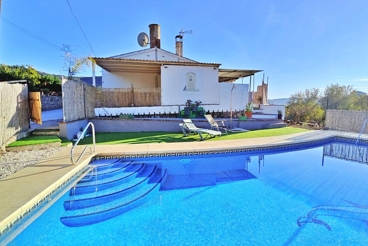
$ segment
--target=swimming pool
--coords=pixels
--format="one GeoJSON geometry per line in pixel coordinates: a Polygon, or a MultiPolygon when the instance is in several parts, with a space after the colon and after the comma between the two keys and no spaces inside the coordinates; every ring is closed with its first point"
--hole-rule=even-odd
{"type": "Polygon", "coordinates": [[[78,227],[66,227],[59,219],[65,215],[64,201],[69,199],[67,192],[36,220],[13,240],[8,245],[74,245],[78,244],[99,245],[335,245],[366,245],[368,241],[368,185],[367,148],[336,142],[330,142],[323,145],[298,147],[298,149],[284,148],[282,154],[280,150],[268,149],[260,149],[250,152],[228,153],[217,153],[209,155],[192,155],[152,158],[123,159],[155,164],[164,169],[168,169],[167,176],[161,190],[143,205],[114,218],[90,225],[78,227]]]}

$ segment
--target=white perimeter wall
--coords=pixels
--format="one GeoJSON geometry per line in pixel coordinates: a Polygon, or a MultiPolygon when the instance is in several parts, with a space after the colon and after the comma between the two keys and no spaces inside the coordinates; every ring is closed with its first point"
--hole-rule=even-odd
{"type": "Polygon", "coordinates": [[[265,105],[261,104],[260,107],[262,110],[263,114],[277,114],[279,109],[280,110],[281,110],[283,117],[282,115],[282,119],[284,119],[285,113],[285,105],[265,105]]]}
{"type": "Polygon", "coordinates": [[[205,108],[206,110],[215,111],[219,110],[220,111],[230,111],[230,107],[231,107],[233,111],[246,109],[245,108],[248,101],[248,91],[249,85],[247,84],[237,84],[222,82],[224,83],[219,83],[220,87],[220,101],[221,101],[219,105],[206,105],[205,108]],[[233,90],[231,94],[231,90],[233,86],[233,85],[235,85],[234,89],[233,90]]]}
{"type": "Polygon", "coordinates": [[[105,88],[131,88],[132,83],[134,88],[144,88],[146,89],[155,88],[155,78],[157,75],[158,79],[158,85],[160,85],[160,77],[159,75],[144,73],[118,73],[120,72],[113,73],[103,70],[102,73],[102,87],[105,88]]]}
{"type": "Polygon", "coordinates": [[[193,101],[197,101],[199,100],[204,104],[220,104],[220,85],[218,82],[218,70],[211,67],[182,66],[165,65],[161,67],[161,85],[162,93],[161,91],[162,100],[161,98],[162,105],[183,105],[189,99],[193,101]],[[191,73],[195,74],[195,84],[196,90],[194,91],[184,90],[187,84],[187,73],[191,73]]]}

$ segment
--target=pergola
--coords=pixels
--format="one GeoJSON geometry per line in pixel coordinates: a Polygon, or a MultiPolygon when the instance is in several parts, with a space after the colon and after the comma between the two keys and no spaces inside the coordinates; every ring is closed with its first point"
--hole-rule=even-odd
{"type": "Polygon", "coordinates": [[[144,60],[136,59],[114,58],[106,58],[92,57],[88,59],[93,60],[93,64],[96,64],[105,70],[109,72],[124,72],[147,73],[160,74],[161,66],[168,65],[196,66],[211,67],[218,70],[219,78],[219,82],[233,82],[240,78],[249,77],[263,70],[255,70],[233,69],[222,69],[218,67],[222,64],[214,63],[186,62],[178,61],[166,61],[144,60]]]}

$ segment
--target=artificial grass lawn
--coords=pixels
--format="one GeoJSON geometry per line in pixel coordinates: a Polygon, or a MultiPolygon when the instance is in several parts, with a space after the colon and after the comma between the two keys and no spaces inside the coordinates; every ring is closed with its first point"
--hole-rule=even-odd
{"type": "Polygon", "coordinates": [[[16,141],[8,145],[10,147],[15,147],[24,146],[41,144],[45,144],[57,142],[61,142],[61,140],[58,136],[54,135],[34,135],[16,141]]]}
{"type": "MultiPolygon", "coordinates": [[[[112,132],[110,133],[96,133],[96,144],[130,144],[153,143],[162,143],[185,142],[201,141],[198,135],[191,135],[184,137],[182,133],[176,132],[112,132]]],[[[223,135],[222,137],[208,138],[204,141],[215,141],[228,140],[252,138],[286,135],[291,134],[308,131],[305,129],[289,127],[285,127],[283,128],[267,129],[236,133],[228,132],[228,135],[223,135]]],[[[61,142],[61,146],[65,146],[72,142],[64,138],[61,139],[55,135],[33,135],[19,140],[10,144],[9,147],[25,146],[30,145],[44,144],[56,142],[61,142]]],[[[79,145],[86,145],[92,143],[92,137],[90,136],[80,140],[79,145]]]]}
{"type": "MultiPolygon", "coordinates": [[[[176,132],[113,132],[111,133],[96,133],[96,144],[131,144],[154,143],[163,143],[184,142],[188,142],[199,141],[200,139],[198,135],[191,135],[184,137],[182,133],[176,132]]],[[[254,138],[276,136],[292,134],[296,133],[305,132],[309,130],[299,128],[287,127],[283,128],[267,129],[248,131],[250,132],[242,132],[236,133],[228,132],[228,135],[223,135],[220,137],[208,138],[204,141],[213,141],[230,140],[239,139],[254,138]]],[[[88,137],[81,140],[78,145],[84,145],[92,143],[92,137],[88,137]]],[[[203,136],[205,137],[205,133],[203,136]]]]}

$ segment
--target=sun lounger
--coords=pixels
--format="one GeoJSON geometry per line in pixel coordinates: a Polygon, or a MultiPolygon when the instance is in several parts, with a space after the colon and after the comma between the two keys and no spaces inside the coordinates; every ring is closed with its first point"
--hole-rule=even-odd
{"type": "Polygon", "coordinates": [[[206,115],[204,115],[207,120],[211,126],[211,129],[215,128],[216,129],[218,130],[216,131],[222,131],[227,134],[228,134],[227,131],[227,127],[225,125],[223,120],[219,121],[217,121],[211,116],[213,115],[208,114],[206,115]]]}
{"type": "Polygon", "coordinates": [[[199,135],[201,140],[202,140],[206,139],[201,135],[203,134],[207,134],[206,138],[207,137],[210,136],[211,138],[217,136],[221,136],[221,133],[222,132],[213,130],[201,128],[196,127],[191,120],[192,119],[183,119],[183,122],[185,123],[180,123],[179,126],[180,126],[184,136],[186,136],[191,133],[197,134],[199,135]]]}

